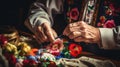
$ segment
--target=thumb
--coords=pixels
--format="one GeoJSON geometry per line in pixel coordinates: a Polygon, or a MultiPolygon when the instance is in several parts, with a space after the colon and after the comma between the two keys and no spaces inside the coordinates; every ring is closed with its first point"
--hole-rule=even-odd
{"type": "Polygon", "coordinates": [[[57,38],[58,36],[55,30],[52,29],[52,31],[54,38],[57,38]]]}
{"type": "Polygon", "coordinates": [[[53,37],[57,35],[54,33],[53,32],[52,28],[46,23],[42,25],[44,26],[43,27],[45,31],[44,32],[48,39],[48,41],[53,42],[55,41],[55,37],[53,37]]]}

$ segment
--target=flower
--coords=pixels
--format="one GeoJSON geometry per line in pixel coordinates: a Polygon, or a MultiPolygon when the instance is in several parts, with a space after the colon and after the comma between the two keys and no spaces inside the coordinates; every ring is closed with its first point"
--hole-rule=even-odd
{"type": "Polygon", "coordinates": [[[82,49],[83,48],[79,45],[74,43],[71,43],[68,48],[70,51],[71,56],[76,57],[81,53],[82,49]]]}
{"type": "Polygon", "coordinates": [[[111,3],[110,2],[109,7],[112,11],[115,11],[115,8],[113,3],[111,3]]]}
{"type": "Polygon", "coordinates": [[[42,53],[40,59],[47,61],[56,61],[55,56],[49,53],[42,53]]]}
{"type": "Polygon", "coordinates": [[[48,52],[56,56],[60,55],[60,51],[58,49],[56,50],[50,50],[52,49],[48,50],[48,52]]]}
{"type": "Polygon", "coordinates": [[[98,27],[101,27],[102,25],[99,21],[97,24],[98,27]]]}
{"type": "Polygon", "coordinates": [[[48,67],[58,67],[55,62],[51,61],[50,60],[50,64],[48,64],[48,67]]]}
{"type": "Polygon", "coordinates": [[[4,46],[7,42],[7,40],[5,36],[1,34],[0,35],[0,45],[4,46]]]}
{"type": "Polygon", "coordinates": [[[111,28],[116,26],[114,22],[114,20],[107,20],[103,27],[107,28],[111,28]]]}
{"type": "Polygon", "coordinates": [[[62,40],[58,38],[59,39],[57,39],[52,43],[46,47],[47,51],[52,54],[56,56],[60,54],[60,53],[63,49],[64,48],[63,41],[64,40],[62,40]]]}
{"type": "Polygon", "coordinates": [[[23,67],[37,67],[37,63],[33,60],[27,60],[27,59],[23,61],[23,67]]]}
{"type": "Polygon", "coordinates": [[[17,45],[19,45],[21,51],[20,54],[22,55],[26,55],[31,49],[31,47],[25,42],[21,42],[17,45]]]}
{"type": "Polygon", "coordinates": [[[10,65],[13,65],[17,63],[17,59],[15,58],[14,54],[10,54],[6,53],[4,55],[9,62],[10,65]]]}
{"type": "Polygon", "coordinates": [[[35,56],[38,51],[38,49],[36,48],[32,48],[28,53],[28,55],[35,56]]]}
{"type": "Polygon", "coordinates": [[[100,22],[103,23],[107,20],[106,19],[105,16],[100,16],[100,22]]]}
{"type": "Polygon", "coordinates": [[[11,53],[15,55],[19,53],[18,52],[17,48],[14,44],[8,43],[7,43],[4,49],[5,52],[11,53]]]}
{"type": "Polygon", "coordinates": [[[111,9],[107,9],[106,12],[107,15],[112,15],[112,13],[113,13],[111,9]]]}
{"type": "Polygon", "coordinates": [[[66,14],[70,17],[70,19],[74,20],[78,20],[79,15],[79,11],[78,8],[74,8],[70,10],[71,11],[66,14]]]}

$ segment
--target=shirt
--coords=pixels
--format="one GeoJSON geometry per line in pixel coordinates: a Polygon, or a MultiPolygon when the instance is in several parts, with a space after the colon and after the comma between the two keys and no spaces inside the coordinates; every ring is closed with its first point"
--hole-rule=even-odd
{"type": "MultiPolygon", "coordinates": [[[[81,20],[85,21],[89,24],[99,28],[101,36],[101,43],[100,48],[107,49],[120,49],[120,25],[119,27],[120,21],[120,9],[119,0],[113,1],[115,0],[83,0],[85,1],[79,0],[37,0],[37,1],[33,3],[29,12],[29,14],[28,21],[30,22],[25,22],[29,29],[34,32],[34,30],[36,27],[36,26],[40,25],[45,22],[52,26],[53,26],[54,23],[57,23],[55,20],[56,15],[63,14],[64,16],[64,18],[63,19],[67,21],[62,21],[66,23],[69,23],[81,20]]],[[[59,24],[63,23],[61,21],[59,24]]]]}

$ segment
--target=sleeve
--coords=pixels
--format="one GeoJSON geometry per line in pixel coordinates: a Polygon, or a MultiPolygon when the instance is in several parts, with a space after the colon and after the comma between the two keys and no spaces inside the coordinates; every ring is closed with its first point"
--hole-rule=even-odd
{"type": "Polygon", "coordinates": [[[120,26],[118,26],[114,28],[99,28],[101,36],[101,43],[100,47],[104,49],[120,49],[120,26]]]}
{"type": "Polygon", "coordinates": [[[37,26],[41,25],[41,24],[46,22],[47,23],[51,25],[52,27],[53,23],[53,15],[61,13],[63,10],[63,0],[38,0],[32,4],[28,15],[28,21],[30,22],[25,22],[25,25],[30,29],[32,29],[36,27],[37,26]]]}

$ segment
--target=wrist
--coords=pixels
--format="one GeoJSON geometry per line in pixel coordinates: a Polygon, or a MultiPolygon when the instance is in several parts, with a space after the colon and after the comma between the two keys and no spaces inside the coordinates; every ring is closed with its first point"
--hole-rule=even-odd
{"type": "Polygon", "coordinates": [[[98,40],[95,42],[99,45],[101,45],[101,39],[100,32],[99,28],[96,28],[97,35],[96,38],[98,40]]]}

